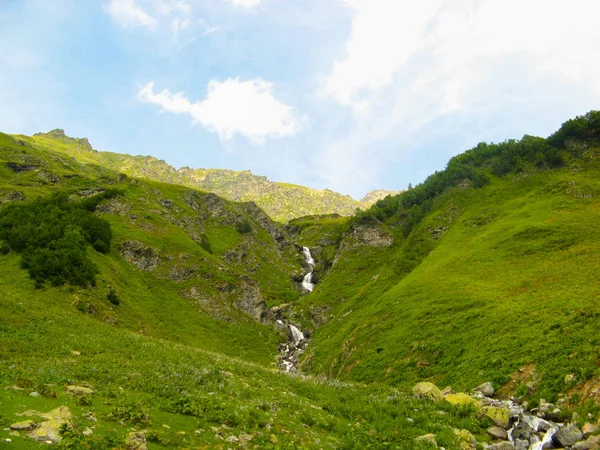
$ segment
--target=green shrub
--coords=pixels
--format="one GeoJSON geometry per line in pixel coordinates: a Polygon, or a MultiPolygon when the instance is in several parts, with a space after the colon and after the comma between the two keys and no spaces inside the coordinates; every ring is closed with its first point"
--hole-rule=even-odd
{"type": "Polygon", "coordinates": [[[107,295],[107,298],[110,303],[116,306],[120,305],[120,301],[116,292],[114,289],[111,289],[107,295]]]}
{"type": "Polygon", "coordinates": [[[252,228],[250,222],[247,220],[244,220],[237,222],[235,226],[237,231],[241,234],[246,234],[251,232],[252,228]]]}
{"type": "Polygon", "coordinates": [[[109,252],[112,233],[108,222],[96,216],[92,212],[101,200],[118,195],[117,191],[112,190],[81,201],[71,201],[66,191],[45,197],[41,197],[32,201],[11,205],[0,212],[0,238],[3,242],[1,252],[12,250],[21,254],[21,266],[29,272],[37,287],[41,287],[46,281],[55,286],[67,283],[84,287],[95,284],[95,276],[98,271],[94,264],[86,256],[87,245],[91,245],[95,250],[104,253],[109,252]]]}

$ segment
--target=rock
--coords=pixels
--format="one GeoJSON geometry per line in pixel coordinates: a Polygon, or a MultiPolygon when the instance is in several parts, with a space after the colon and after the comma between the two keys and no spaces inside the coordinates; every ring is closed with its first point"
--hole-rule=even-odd
{"type": "Polygon", "coordinates": [[[246,443],[251,441],[254,437],[255,436],[248,434],[242,433],[239,435],[239,439],[242,443],[246,443]]]}
{"type": "Polygon", "coordinates": [[[554,434],[553,438],[553,442],[564,447],[567,446],[571,446],[583,439],[583,433],[579,430],[575,424],[571,424],[571,425],[561,428],[554,434]]]}
{"type": "Polygon", "coordinates": [[[415,439],[416,442],[428,442],[432,444],[436,449],[438,446],[435,435],[433,434],[425,434],[427,435],[423,435],[416,438],[415,439]]]}
{"type": "Polygon", "coordinates": [[[45,170],[41,170],[37,175],[40,180],[50,183],[56,183],[60,181],[60,178],[54,174],[50,172],[45,170]]]}
{"type": "Polygon", "coordinates": [[[488,434],[493,438],[500,440],[508,440],[508,436],[507,432],[504,428],[496,426],[494,427],[490,427],[487,431],[488,434]]]}
{"type": "Polygon", "coordinates": [[[125,450],[147,450],[147,445],[145,435],[143,432],[130,432],[127,436],[125,443],[125,450]]]}
{"type": "Polygon", "coordinates": [[[24,172],[34,170],[38,167],[30,164],[26,164],[14,162],[5,162],[5,167],[9,170],[16,173],[24,172]]]}
{"type": "Polygon", "coordinates": [[[476,450],[477,444],[476,440],[472,434],[467,430],[463,429],[459,430],[454,428],[454,433],[457,439],[459,446],[458,448],[461,450],[476,450]]]}
{"type": "Polygon", "coordinates": [[[81,352],[79,351],[73,351],[75,350],[71,351],[71,354],[74,356],[81,356],[81,352]]]}
{"type": "Polygon", "coordinates": [[[11,425],[10,424],[10,429],[14,431],[27,431],[31,430],[36,427],[36,423],[31,420],[25,420],[27,421],[18,422],[11,425]]]}
{"type": "Polygon", "coordinates": [[[26,199],[25,194],[21,191],[13,191],[6,194],[0,198],[0,203],[7,203],[11,202],[22,201],[26,199]]]}
{"type": "Polygon", "coordinates": [[[588,422],[583,425],[582,430],[581,430],[584,436],[585,437],[586,437],[595,432],[598,430],[598,425],[596,424],[592,424],[588,422]]]}
{"type": "Polygon", "coordinates": [[[155,270],[161,262],[160,256],[150,247],[146,246],[140,242],[131,240],[126,240],[119,247],[119,251],[125,260],[142,270],[149,272],[155,270]]]}
{"type": "Polygon", "coordinates": [[[36,428],[35,428],[28,433],[30,437],[39,441],[43,441],[60,442],[62,439],[60,432],[64,425],[70,428],[73,426],[72,415],[69,409],[65,405],[46,413],[40,415],[47,420],[43,422],[36,428]]]}
{"type": "Polygon", "coordinates": [[[446,386],[441,392],[444,397],[449,394],[454,394],[456,393],[452,387],[450,386],[446,386]]]}
{"type": "Polygon", "coordinates": [[[194,268],[177,265],[174,265],[170,270],[167,278],[173,281],[180,282],[186,281],[192,277],[196,271],[194,268]]]}
{"type": "Polygon", "coordinates": [[[566,374],[564,378],[564,384],[567,385],[575,381],[576,377],[574,374],[566,374]]]}
{"type": "Polygon", "coordinates": [[[590,436],[587,440],[578,442],[574,445],[572,447],[573,450],[599,450],[600,448],[600,436],[590,436]]]}
{"type": "Polygon", "coordinates": [[[34,391],[30,393],[29,396],[32,397],[38,398],[41,397],[41,394],[37,393],[39,392],[34,391]]]}
{"type": "Polygon", "coordinates": [[[477,400],[463,393],[458,393],[456,394],[449,394],[444,396],[444,400],[453,405],[468,406],[472,406],[476,408],[476,409],[480,409],[481,406],[477,400]]]}
{"type": "Polygon", "coordinates": [[[483,407],[481,411],[483,416],[490,418],[494,422],[496,426],[506,429],[510,428],[510,417],[511,413],[509,409],[504,407],[487,406],[483,407]]]}
{"type": "Polygon", "coordinates": [[[493,396],[495,391],[493,386],[491,382],[485,382],[475,388],[474,387],[474,391],[479,393],[486,397],[491,397],[493,396]]]}
{"type": "Polygon", "coordinates": [[[421,398],[428,398],[432,400],[442,400],[442,394],[438,387],[434,384],[430,382],[419,382],[414,386],[412,391],[414,396],[421,398]]]}
{"type": "Polygon", "coordinates": [[[517,450],[528,450],[530,446],[530,442],[528,440],[524,439],[515,439],[514,448],[517,450]]]}
{"type": "Polygon", "coordinates": [[[234,443],[235,442],[239,442],[239,438],[233,435],[232,435],[225,439],[226,442],[234,443]]]}
{"type": "Polygon", "coordinates": [[[279,443],[279,439],[273,434],[272,433],[269,437],[269,442],[274,445],[277,445],[279,443]]]}
{"type": "Polygon", "coordinates": [[[91,428],[87,427],[83,430],[82,434],[85,436],[89,436],[93,434],[93,430],[91,428]]]}
{"type": "Polygon", "coordinates": [[[503,442],[499,443],[496,443],[491,445],[489,449],[490,450],[515,450],[515,446],[509,442],[503,442]]]}
{"type": "Polygon", "coordinates": [[[65,389],[66,393],[70,395],[75,396],[93,395],[95,392],[94,390],[88,387],[71,385],[72,386],[67,386],[65,389]]]}

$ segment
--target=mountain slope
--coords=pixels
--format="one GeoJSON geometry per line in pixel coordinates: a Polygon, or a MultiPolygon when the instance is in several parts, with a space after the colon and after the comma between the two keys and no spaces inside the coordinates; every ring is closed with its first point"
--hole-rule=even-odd
{"type": "Polygon", "coordinates": [[[353,214],[357,208],[364,208],[371,205],[378,197],[370,198],[366,201],[358,202],[350,197],[336,193],[328,189],[318,190],[292,184],[272,182],[263,176],[257,176],[248,171],[236,171],[216,169],[193,169],[186,167],[176,170],[164,161],[148,156],[134,156],[93,150],[87,139],[79,139],[66,136],[63,130],[53,130],[47,133],[38,133],[30,138],[20,135],[20,139],[50,147],[76,157],[81,161],[89,161],[134,177],[150,179],[172,184],[178,184],[211,192],[233,201],[254,201],[275,221],[286,221],[292,218],[308,215],[337,213],[346,216],[353,214]]]}
{"type": "MultiPolygon", "coordinates": [[[[412,190],[380,202],[348,224],[329,224],[329,234],[338,229],[337,249],[323,260],[332,266],[321,277],[314,292],[303,300],[306,322],[321,326],[313,333],[313,343],[304,360],[304,370],[355,380],[385,380],[390,384],[411,383],[425,378],[467,389],[490,379],[499,387],[521,368],[534,364],[534,375],[521,386],[535,402],[542,398],[555,401],[557,396],[600,376],[596,329],[600,326],[599,287],[596,276],[600,268],[597,212],[600,207],[600,149],[594,113],[586,116],[584,126],[593,129],[582,136],[569,135],[570,121],[548,140],[530,137],[493,146],[482,145],[453,159],[446,168],[412,190]]],[[[296,237],[317,247],[327,244],[328,239],[301,233],[296,237]]]]}

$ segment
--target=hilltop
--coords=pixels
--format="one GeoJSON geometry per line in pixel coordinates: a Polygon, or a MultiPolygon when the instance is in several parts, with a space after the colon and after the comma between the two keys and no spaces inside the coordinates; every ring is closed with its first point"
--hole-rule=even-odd
{"type": "Polygon", "coordinates": [[[150,156],[134,156],[109,152],[101,152],[94,150],[86,138],[74,138],[67,136],[63,129],[56,129],[46,133],[38,133],[30,138],[20,137],[76,157],[81,160],[92,162],[128,175],[133,177],[149,179],[172,184],[177,184],[209,191],[229,200],[242,202],[253,201],[267,213],[273,220],[283,222],[300,216],[336,213],[343,216],[350,216],[358,209],[366,208],[393,191],[374,191],[359,202],[349,196],[340,194],[327,189],[319,190],[287,183],[274,182],[263,176],[254,175],[249,171],[235,171],[223,169],[194,169],[187,167],[176,169],[164,161],[150,156]]]}

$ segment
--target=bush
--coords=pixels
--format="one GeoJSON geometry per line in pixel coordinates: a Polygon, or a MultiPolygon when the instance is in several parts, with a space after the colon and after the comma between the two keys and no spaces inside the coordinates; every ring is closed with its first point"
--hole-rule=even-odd
{"type": "Polygon", "coordinates": [[[111,289],[107,295],[107,298],[110,303],[116,306],[120,305],[120,301],[116,292],[114,289],[111,289]]]}
{"type": "Polygon", "coordinates": [[[237,231],[241,234],[246,234],[252,231],[251,223],[247,220],[243,220],[238,222],[237,222],[235,226],[237,231]]]}
{"type": "Polygon", "coordinates": [[[99,269],[86,256],[87,245],[91,245],[97,251],[104,253],[109,252],[112,233],[108,222],[96,216],[92,212],[101,200],[117,195],[117,191],[108,191],[92,198],[81,201],[70,201],[67,192],[58,193],[27,202],[11,205],[0,212],[0,238],[3,242],[1,252],[5,252],[9,249],[21,254],[21,266],[29,272],[37,287],[41,287],[46,281],[55,286],[67,283],[82,286],[95,285],[95,276],[99,269]]]}

